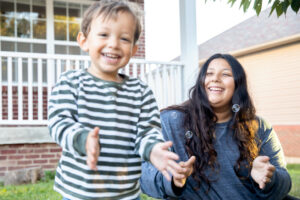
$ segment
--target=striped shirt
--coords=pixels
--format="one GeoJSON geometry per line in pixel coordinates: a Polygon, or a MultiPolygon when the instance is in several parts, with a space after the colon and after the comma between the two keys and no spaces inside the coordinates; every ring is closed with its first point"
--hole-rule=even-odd
{"type": "Polygon", "coordinates": [[[53,89],[49,101],[48,114],[50,135],[62,148],[62,155],[57,168],[55,180],[54,189],[67,198],[74,199],[136,199],[140,193],[141,159],[149,160],[151,148],[158,142],[163,142],[160,123],[159,113],[155,99],[151,90],[146,84],[135,78],[131,78],[123,75],[124,81],[120,83],[105,81],[95,77],[84,70],[71,70],[62,74],[59,80],[53,89]],[[87,166],[86,161],[85,143],[88,133],[96,126],[100,128],[99,134],[100,152],[97,165],[97,171],[93,171],[87,166]]]}

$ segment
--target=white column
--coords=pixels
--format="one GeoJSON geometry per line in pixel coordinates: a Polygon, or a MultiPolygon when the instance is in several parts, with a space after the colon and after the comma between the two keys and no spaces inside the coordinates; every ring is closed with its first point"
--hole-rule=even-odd
{"type": "Polygon", "coordinates": [[[188,96],[188,92],[190,88],[194,85],[197,77],[198,71],[198,58],[197,35],[196,12],[196,0],[179,0],[180,6],[179,5],[180,15],[180,34],[181,54],[180,61],[184,64],[183,75],[183,100],[186,100],[188,96]]]}
{"type": "Polygon", "coordinates": [[[47,53],[50,54],[54,54],[54,8],[53,1],[55,0],[47,0],[46,3],[46,16],[47,20],[46,24],[47,30],[47,53]]]}

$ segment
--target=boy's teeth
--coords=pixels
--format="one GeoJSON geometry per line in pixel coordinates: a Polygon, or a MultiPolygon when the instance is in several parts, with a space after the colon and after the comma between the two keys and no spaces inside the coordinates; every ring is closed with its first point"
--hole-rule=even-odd
{"type": "Polygon", "coordinates": [[[118,58],[118,56],[116,55],[105,53],[107,54],[103,54],[106,56],[112,58],[118,58]]]}

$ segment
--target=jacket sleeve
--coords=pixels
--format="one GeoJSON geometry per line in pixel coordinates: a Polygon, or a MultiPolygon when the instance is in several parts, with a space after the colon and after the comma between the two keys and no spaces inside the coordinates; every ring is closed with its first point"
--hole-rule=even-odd
{"type": "Polygon", "coordinates": [[[291,188],[291,179],[288,173],[286,168],[286,164],[283,151],[279,140],[273,128],[267,123],[262,119],[260,119],[260,128],[259,133],[261,140],[261,144],[260,155],[268,156],[270,159],[270,163],[275,166],[276,170],[275,170],[270,182],[267,184],[263,190],[259,189],[258,184],[252,184],[258,196],[263,199],[283,199],[287,195],[291,188]]]}
{"type": "MultiPolygon", "coordinates": [[[[165,199],[169,197],[178,197],[182,192],[181,190],[177,188],[177,192],[174,188],[176,187],[172,184],[172,181],[168,181],[150,162],[143,161],[142,164],[142,173],[140,181],[141,181],[141,186],[142,192],[148,195],[149,196],[156,198],[165,199]]],[[[168,114],[164,115],[161,115],[161,120],[162,130],[163,136],[166,141],[170,140],[169,133],[170,135],[170,130],[168,120],[168,114]]]]}
{"type": "Polygon", "coordinates": [[[73,75],[75,71],[69,71],[63,74],[62,74],[59,80],[53,89],[48,103],[48,124],[50,135],[54,140],[58,144],[65,150],[70,152],[75,155],[83,156],[86,154],[85,149],[85,144],[86,140],[89,130],[84,127],[78,122],[77,101],[78,96],[77,94],[77,90],[79,83],[78,79],[73,75]]]}
{"type": "Polygon", "coordinates": [[[139,119],[137,125],[137,135],[135,143],[135,152],[140,155],[143,160],[149,161],[150,157],[150,153],[152,149],[155,144],[160,142],[164,142],[163,138],[161,134],[161,127],[159,113],[156,101],[150,88],[146,86],[143,92],[142,91],[141,113],[140,111],[139,119]]]}

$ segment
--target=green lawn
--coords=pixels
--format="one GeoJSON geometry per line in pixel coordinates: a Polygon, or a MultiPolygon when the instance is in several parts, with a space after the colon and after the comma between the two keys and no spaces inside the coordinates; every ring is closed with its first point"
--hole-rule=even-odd
{"type": "MultiPolygon", "coordinates": [[[[58,200],[62,199],[60,195],[52,189],[54,180],[53,182],[54,172],[46,172],[45,177],[43,180],[36,184],[31,184],[16,186],[6,186],[0,185],[0,200],[58,200]]],[[[300,198],[300,164],[289,164],[287,167],[290,174],[292,178],[292,183],[293,183],[290,195],[300,198]]],[[[155,200],[143,194],[141,196],[141,200],[155,200]]]]}
{"type": "Polygon", "coordinates": [[[292,179],[292,188],[289,194],[296,197],[300,198],[300,164],[289,164],[287,167],[290,175],[292,179]]]}

